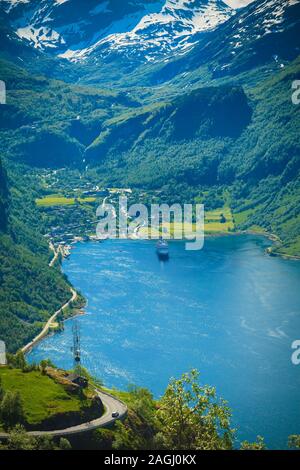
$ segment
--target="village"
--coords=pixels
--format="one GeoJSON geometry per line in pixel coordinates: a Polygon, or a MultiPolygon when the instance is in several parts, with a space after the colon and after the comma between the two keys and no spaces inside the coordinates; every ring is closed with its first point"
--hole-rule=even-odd
{"type": "Polygon", "coordinates": [[[95,184],[87,179],[83,180],[77,175],[66,184],[64,176],[64,169],[59,170],[46,170],[39,176],[45,190],[45,194],[41,197],[36,199],[36,204],[41,212],[45,226],[45,237],[54,250],[59,251],[63,257],[68,257],[74,244],[83,241],[98,241],[96,234],[96,228],[98,221],[96,213],[97,207],[105,202],[108,198],[112,204],[116,204],[120,195],[126,195],[131,198],[132,190],[128,188],[115,188],[99,186],[95,184]]]}

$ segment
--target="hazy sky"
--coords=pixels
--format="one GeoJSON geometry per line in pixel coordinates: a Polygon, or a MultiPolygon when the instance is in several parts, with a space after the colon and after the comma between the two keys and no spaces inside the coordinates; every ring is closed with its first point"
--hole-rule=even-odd
{"type": "Polygon", "coordinates": [[[234,8],[236,8],[248,5],[248,4],[253,2],[255,0],[222,0],[229,5],[234,8]]]}

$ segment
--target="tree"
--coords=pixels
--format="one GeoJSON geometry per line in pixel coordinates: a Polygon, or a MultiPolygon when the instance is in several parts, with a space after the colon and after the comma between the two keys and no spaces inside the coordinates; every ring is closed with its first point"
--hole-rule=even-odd
{"type": "Polygon", "coordinates": [[[128,422],[125,424],[119,421],[115,421],[115,426],[114,439],[112,444],[112,448],[116,450],[136,450],[141,449],[141,442],[144,443],[140,438],[140,436],[128,422]]]}
{"type": "Polygon", "coordinates": [[[26,366],[26,360],[23,352],[19,350],[15,356],[15,367],[23,370],[26,366]]]}
{"type": "Polygon", "coordinates": [[[70,443],[68,440],[69,439],[64,438],[60,438],[59,444],[59,448],[62,450],[71,450],[72,448],[71,444],[70,443]]]}
{"type": "Polygon", "coordinates": [[[233,437],[234,431],[230,429],[230,421],[231,413],[225,401],[216,397],[216,392],[214,388],[207,386],[201,386],[199,383],[199,371],[193,370],[189,373],[185,374],[178,380],[172,379],[161,401],[157,415],[160,423],[160,431],[156,437],[156,445],[161,448],[165,448],[171,450],[179,450],[198,449],[202,450],[231,449],[233,445],[233,437]]]}
{"type": "Polygon", "coordinates": [[[42,373],[45,374],[48,367],[55,368],[54,364],[49,359],[45,359],[40,361],[39,366],[41,370],[42,373]]]}
{"type": "Polygon", "coordinates": [[[22,425],[18,425],[10,431],[8,439],[7,444],[8,449],[13,450],[34,450],[35,448],[35,439],[28,435],[22,425]]]}
{"type": "Polygon", "coordinates": [[[89,444],[85,444],[85,448],[97,450],[111,450],[112,448],[112,443],[115,437],[115,429],[99,428],[92,432],[90,439],[89,437],[89,444]]]}
{"type": "Polygon", "coordinates": [[[22,425],[18,424],[14,428],[10,430],[7,445],[8,450],[55,450],[55,445],[52,437],[48,435],[33,437],[28,434],[25,429],[22,425]]]}
{"type": "Polygon", "coordinates": [[[257,441],[253,443],[251,443],[247,441],[243,441],[241,444],[240,450],[256,450],[254,451],[261,450],[265,450],[267,449],[266,445],[262,436],[257,436],[257,441]]]}
{"type": "Polygon", "coordinates": [[[288,441],[288,446],[293,449],[300,449],[300,435],[290,435],[288,441]]]}
{"type": "Polygon", "coordinates": [[[35,449],[38,450],[55,450],[55,445],[53,439],[50,435],[40,435],[42,436],[37,436],[35,439],[35,449]]]}
{"type": "Polygon", "coordinates": [[[148,389],[134,386],[133,384],[128,387],[128,392],[130,395],[131,407],[136,414],[146,422],[150,426],[154,428],[156,424],[156,420],[155,416],[156,410],[156,404],[151,393],[148,389]]]}
{"type": "Polygon", "coordinates": [[[7,356],[8,365],[13,366],[11,367],[19,369],[23,370],[26,366],[26,360],[23,352],[22,351],[18,351],[16,354],[12,354],[8,353],[7,356]]]}
{"type": "Polygon", "coordinates": [[[16,424],[20,424],[24,422],[24,414],[22,402],[21,397],[19,392],[15,392],[7,391],[4,396],[0,406],[0,412],[1,418],[6,428],[10,428],[16,425],[16,424]]]}
{"type": "Polygon", "coordinates": [[[2,380],[0,376],[0,405],[1,403],[1,402],[4,396],[4,389],[2,385],[2,380]]]}

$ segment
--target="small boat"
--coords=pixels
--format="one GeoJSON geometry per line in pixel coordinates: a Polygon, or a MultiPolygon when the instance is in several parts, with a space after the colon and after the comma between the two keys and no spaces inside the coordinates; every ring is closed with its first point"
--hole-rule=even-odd
{"type": "Polygon", "coordinates": [[[169,247],[167,241],[163,240],[159,240],[156,246],[156,251],[159,258],[159,259],[164,260],[170,259],[169,258],[169,247]]]}

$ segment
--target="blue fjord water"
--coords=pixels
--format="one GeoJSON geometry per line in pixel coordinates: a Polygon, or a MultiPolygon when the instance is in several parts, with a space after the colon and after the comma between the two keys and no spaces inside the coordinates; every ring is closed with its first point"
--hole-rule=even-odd
{"type": "MultiPolygon", "coordinates": [[[[157,398],[162,394],[171,376],[178,376],[192,368],[200,369],[202,382],[216,386],[218,394],[227,400],[233,411],[233,424],[238,430],[238,438],[252,440],[259,434],[264,436],[270,448],[284,448],[289,434],[300,433],[300,367],[291,363],[291,343],[300,336],[300,262],[282,260],[264,255],[264,248],[268,242],[263,237],[247,236],[230,236],[207,239],[203,251],[186,251],[184,242],[170,242],[170,261],[162,262],[156,258],[154,242],[144,241],[114,240],[103,243],[85,243],[77,244],[69,260],[64,261],[63,269],[75,287],[79,289],[88,300],[86,315],[77,318],[81,331],[82,363],[96,376],[102,379],[107,386],[124,389],[131,383],[150,388],[157,398]]],[[[31,363],[48,357],[56,364],[64,368],[72,368],[72,320],[67,320],[64,332],[47,337],[28,355],[31,363]]]]}

